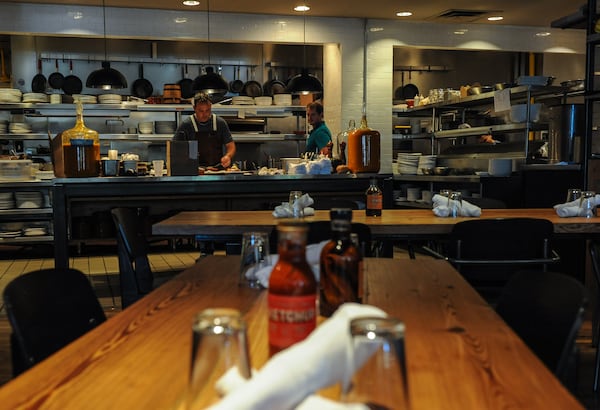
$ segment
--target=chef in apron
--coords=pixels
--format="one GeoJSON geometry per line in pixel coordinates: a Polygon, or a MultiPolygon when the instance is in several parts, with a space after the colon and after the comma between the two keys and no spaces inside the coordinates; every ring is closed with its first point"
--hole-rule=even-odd
{"type": "Polygon", "coordinates": [[[230,167],[232,163],[232,159],[236,151],[236,147],[231,135],[229,128],[225,120],[212,113],[212,103],[207,93],[197,93],[193,98],[194,114],[183,120],[175,133],[173,140],[180,141],[186,141],[197,140],[199,165],[206,167],[217,167],[220,165],[224,168],[230,167]]]}

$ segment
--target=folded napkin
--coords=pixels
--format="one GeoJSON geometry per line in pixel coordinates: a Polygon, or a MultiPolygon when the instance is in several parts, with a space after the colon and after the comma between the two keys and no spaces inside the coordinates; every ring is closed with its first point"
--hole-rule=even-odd
{"type": "Polygon", "coordinates": [[[315,160],[305,161],[300,162],[293,164],[289,164],[288,169],[288,173],[297,175],[302,174],[309,174],[313,175],[322,174],[332,174],[332,165],[331,160],[327,157],[322,157],[315,160]]]}
{"type": "MultiPolygon", "coordinates": [[[[386,317],[385,312],[373,306],[348,303],[341,306],[332,317],[322,323],[304,340],[274,355],[252,378],[229,393],[218,403],[210,407],[211,410],[233,409],[240,410],[278,409],[283,410],[298,408],[301,403],[318,390],[339,383],[346,385],[354,373],[369,357],[371,352],[360,348],[352,354],[352,340],[348,329],[350,321],[355,318],[367,316],[386,317]]],[[[325,407],[314,406],[304,408],[320,409],[325,407]]]]}
{"type": "MultiPolygon", "coordinates": [[[[316,244],[311,244],[306,246],[306,258],[315,276],[316,280],[319,281],[320,273],[320,255],[323,248],[328,241],[323,241],[316,244]]],[[[261,268],[256,272],[252,272],[252,268],[248,270],[248,275],[255,275],[263,287],[268,288],[269,278],[274,265],[277,263],[279,255],[270,255],[268,265],[261,268]]]]}
{"type": "MultiPolygon", "coordinates": [[[[448,205],[449,198],[438,194],[435,194],[432,199],[433,206],[432,210],[435,215],[441,217],[448,217],[450,214],[450,209],[448,205]]],[[[460,216],[471,217],[477,217],[481,216],[481,208],[463,199],[462,202],[460,216]]]]}
{"type": "MultiPolygon", "coordinates": [[[[310,205],[314,204],[314,200],[308,194],[304,194],[295,201],[293,207],[295,208],[297,207],[303,209],[304,215],[307,216],[314,215],[315,211],[310,205]]],[[[293,217],[294,214],[292,206],[290,206],[289,202],[284,202],[280,205],[276,206],[273,212],[273,216],[277,218],[288,218],[293,217]]]]}
{"type": "MultiPolygon", "coordinates": [[[[576,200],[560,204],[554,205],[554,209],[559,217],[576,217],[580,215],[580,200],[576,198],[576,200]]],[[[595,206],[600,206],[600,193],[594,197],[595,206]]]]}

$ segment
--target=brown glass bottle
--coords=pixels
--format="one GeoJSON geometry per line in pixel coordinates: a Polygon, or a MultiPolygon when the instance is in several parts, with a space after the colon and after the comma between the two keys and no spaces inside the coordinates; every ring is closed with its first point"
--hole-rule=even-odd
{"type": "Polygon", "coordinates": [[[319,313],[323,316],[328,317],[332,315],[338,307],[344,303],[351,302],[359,303],[359,275],[361,255],[359,250],[351,240],[351,229],[352,209],[335,208],[330,211],[332,234],[332,238],[324,247],[321,253],[320,258],[319,313]]]}
{"type": "Polygon", "coordinates": [[[373,178],[370,181],[370,185],[366,192],[366,216],[382,216],[383,200],[383,194],[381,190],[377,185],[377,179],[373,178]]]}
{"type": "Polygon", "coordinates": [[[306,240],[308,227],[304,222],[286,221],[278,224],[278,250],[279,258],[270,275],[268,294],[269,328],[269,353],[272,355],[307,337],[316,328],[316,311],[317,283],[314,275],[306,259],[306,240]]]}

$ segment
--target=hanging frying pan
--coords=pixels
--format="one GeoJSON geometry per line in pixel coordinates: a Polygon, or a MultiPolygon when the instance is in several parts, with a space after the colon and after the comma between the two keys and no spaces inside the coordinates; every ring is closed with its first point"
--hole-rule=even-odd
{"type": "Polygon", "coordinates": [[[38,70],[38,74],[33,77],[31,86],[32,92],[37,93],[45,93],[47,86],[47,81],[46,77],[42,73],[42,60],[38,58],[37,66],[38,70]]]}
{"type": "Polygon", "coordinates": [[[78,94],[82,92],[83,86],[82,81],[77,76],[73,75],[73,67],[72,60],[70,60],[70,74],[64,78],[62,90],[68,95],[78,94]]]}
{"type": "Polygon", "coordinates": [[[412,99],[417,95],[419,94],[419,90],[417,86],[411,83],[408,83],[402,87],[402,95],[403,99],[412,99]]]}
{"type": "Polygon", "coordinates": [[[55,60],[55,65],[56,71],[49,76],[48,81],[48,82],[53,89],[62,89],[64,81],[64,77],[63,74],[58,71],[59,69],[58,59],[55,60]]]}
{"type": "Polygon", "coordinates": [[[188,78],[187,64],[183,64],[183,77],[178,83],[181,89],[181,97],[184,99],[188,99],[194,97],[193,84],[193,79],[188,78]]]}
{"type": "Polygon", "coordinates": [[[240,95],[252,97],[258,97],[263,95],[262,85],[258,82],[254,80],[248,80],[244,85],[241,92],[240,91],[240,95]]]}
{"type": "Polygon", "coordinates": [[[240,67],[238,66],[237,66],[235,71],[234,80],[230,82],[229,87],[231,92],[234,93],[238,93],[238,94],[242,91],[244,84],[245,83],[241,80],[239,78],[240,67]]]}
{"type": "Polygon", "coordinates": [[[285,93],[285,83],[277,79],[276,75],[272,79],[272,68],[269,71],[269,81],[263,84],[263,94],[266,96],[272,96],[276,94],[280,94],[285,93]]]}
{"type": "Polygon", "coordinates": [[[153,88],[152,84],[148,80],[144,78],[143,73],[143,64],[139,64],[139,74],[140,78],[136,79],[132,84],[131,89],[133,96],[140,98],[145,99],[151,96],[153,92],[153,88]]]}

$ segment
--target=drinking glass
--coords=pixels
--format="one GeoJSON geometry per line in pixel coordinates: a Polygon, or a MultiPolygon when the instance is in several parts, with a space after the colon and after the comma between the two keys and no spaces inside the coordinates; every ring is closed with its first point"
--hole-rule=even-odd
{"type": "Polygon", "coordinates": [[[202,311],[195,316],[192,326],[192,334],[191,371],[186,400],[188,409],[204,408],[220,400],[216,385],[217,381],[228,371],[237,371],[239,377],[250,379],[251,371],[248,347],[246,325],[239,311],[234,309],[224,308],[210,308],[202,311]]]}
{"type": "Polygon", "coordinates": [[[439,194],[440,195],[444,197],[449,197],[451,192],[453,192],[449,189],[440,189],[439,194]]]}
{"type": "Polygon", "coordinates": [[[571,202],[581,198],[582,191],[580,189],[572,188],[573,189],[568,189],[566,202],[571,202]]]}
{"type": "Polygon", "coordinates": [[[165,160],[154,160],[152,161],[154,172],[155,172],[155,176],[159,177],[163,175],[164,161],[165,160]]]}
{"type": "Polygon", "coordinates": [[[303,213],[303,208],[302,208],[297,204],[295,205],[296,201],[302,196],[302,191],[299,191],[295,190],[290,192],[289,199],[289,205],[292,210],[293,216],[295,218],[301,218],[304,216],[303,213]]]}
{"type": "Polygon", "coordinates": [[[591,191],[583,191],[581,194],[579,209],[579,216],[590,218],[594,217],[596,213],[596,209],[595,192],[591,191]]]}
{"type": "Polygon", "coordinates": [[[267,267],[270,265],[269,250],[269,235],[265,232],[244,232],[242,238],[240,270],[239,284],[253,288],[261,288],[260,282],[257,276],[258,271],[267,267]]]}
{"type": "Polygon", "coordinates": [[[394,318],[370,317],[354,318],[350,323],[350,331],[352,342],[352,357],[356,370],[350,381],[343,382],[342,391],[342,401],[349,403],[365,403],[369,408],[394,409],[409,409],[409,399],[407,373],[405,357],[404,340],[405,325],[399,320],[394,318]]]}
{"type": "Polygon", "coordinates": [[[461,216],[462,202],[462,192],[454,191],[449,194],[448,201],[449,217],[457,217],[461,216]]]}

